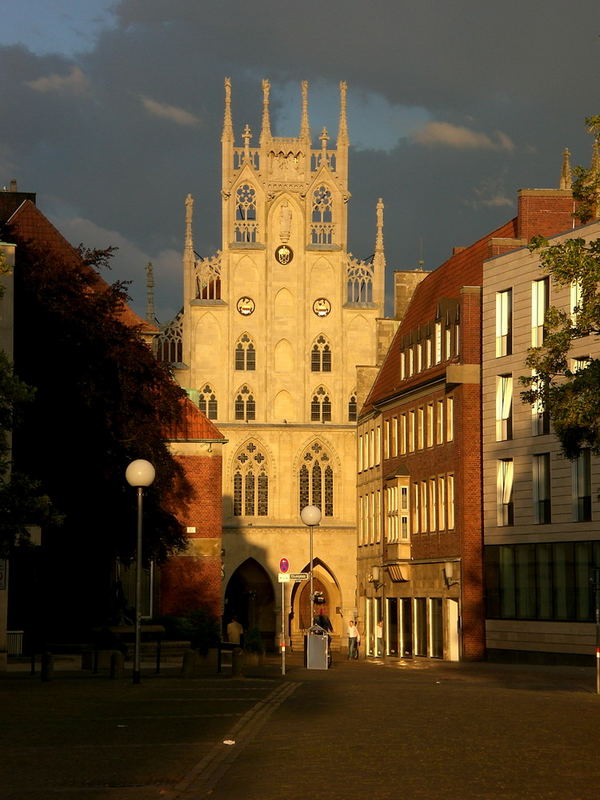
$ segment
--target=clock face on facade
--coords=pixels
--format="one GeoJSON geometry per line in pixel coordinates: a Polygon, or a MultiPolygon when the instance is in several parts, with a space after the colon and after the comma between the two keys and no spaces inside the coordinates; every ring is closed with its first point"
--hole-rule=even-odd
{"type": "Polygon", "coordinates": [[[252,314],[255,309],[255,304],[253,299],[247,296],[242,296],[237,302],[237,309],[240,314],[244,316],[248,316],[252,314]]]}
{"type": "Polygon", "coordinates": [[[285,245],[281,245],[275,249],[275,257],[278,263],[282,265],[288,265],[292,261],[293,257],[293,251],[289,246],[285,245]]]}
{"type": "Polygon", "coordinates": [[[324,317],[328,315],[331,310],[331,306],[330,301],[326,298],[321,297],[316,299],[313,304],[313,312],[319,317],[324,317]]]}

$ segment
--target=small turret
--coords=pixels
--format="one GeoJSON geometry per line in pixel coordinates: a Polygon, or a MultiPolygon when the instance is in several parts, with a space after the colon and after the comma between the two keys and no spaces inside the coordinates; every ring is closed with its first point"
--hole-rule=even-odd
{"type": "Polygon", "coordinates": [[[565,148],[563,155],[561,175],[559,189],[571,189],[572,183],[572,177],[570,163],[570,153],[568,148],[565,148]]]}

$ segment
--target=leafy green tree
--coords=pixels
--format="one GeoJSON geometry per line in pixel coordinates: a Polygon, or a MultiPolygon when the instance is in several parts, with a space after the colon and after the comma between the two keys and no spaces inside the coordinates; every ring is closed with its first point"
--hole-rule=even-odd
{"type": "MultiPolygon", "coordinates": [[[[35,392],[20,380],[14,373],[13,365],[5,352],[0,349],[0,557],[6,558],[15,543],[26,543],[28,539],[28,525],[41,524],[51,519],[51,509],[49,498],[41,492],[39,482],[33,481],[27,476],[13,469],[11,440],[12,430],[21,407],[32,401],[35,392]]],[[[0,251],[0,275],[5,273],[6,267],[3,255],[0,251]]],[[[0,301],[5,294],[4,287],[0,284],[0,301]]]]}
{"type": "Polygon", "coordinates": [[[569,368],[569,353],[574,341],[586,336],[599,336],[600,329],[600,238],[589,242],[582,238],[568,239],[551,247],[545,238],[535,237],[530,244],[529,251],[539,253],[540,265],[556,285],[566,287],[576,284],[579,290],[579,301],[574,314],[555,307],[549,307],[545,319],[544,346],[529,349],[526,365],[534,371],[534,377],[522,377],[521,382],[526,388],[522,395],[523,401],[541,406],[548,412],[564,453],[569,458],[575,458],[584,447],[589,447],[593,453],[600,454],[600,358],[591,358],[583,368],[574,371],[569,368]]]}
{"type": "Polygon", "coordinates": [[[63,249],[43,249],[17,237],[15,364],[19,377],[36,388],[35,395],[13,435],[17,464],[38,480],[62,516],[62,524],[49,525],[44,532],[45,574],[52,585],[45,588],[55,618],[66,615],[72,625],[100,623],[110,602],[111,565],[117,557],[128,561],[135,552],[135,491],[125,482],[124,471],[134,458],[147,458],[156,467],[156,481],[145,491],[144,557],[161,561],[184,545],[184,531],[174,512],[186,504],[190,491],[180,463],[172,456],[165,441],[165,432],[179,420],[183,392],[156,359],[127,315],[127,295],[124,283],[106,284],[98,275],[109,263],[111,251],[81,251],[75,258],[63,249]]]}
{"type": "MultiPolygon", "coordinates": [[[[573,195],[578,202],[577,206],[573,214],[583,225],[598,216],[600,196],[600,164],[592,163],[591,169],[580,166],[574,167],[572,187],[573,195]]],[[[600,114],[586,118],[585,122],[588,132],[594,136],[594,147],[595,157],[598,158],[600,145],[600,114]]]]}

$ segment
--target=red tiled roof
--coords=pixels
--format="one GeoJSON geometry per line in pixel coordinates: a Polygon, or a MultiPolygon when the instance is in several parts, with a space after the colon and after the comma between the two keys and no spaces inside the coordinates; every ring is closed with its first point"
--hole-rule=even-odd
{"type": "MultiPolygon", "coordinates": [[[[60,257],[63,262],[75,269],[89,270],[94,274],[98,292],[108,288],[108,283],[85,263],[78,252],[43,214],[31,200],[25,200],[6,222],[7,231],[24,243],[30,243],[45,249],[54,257],[60,257]]],[[[118,316],[125,325],[139,328],[141,333],[149,334],[158,332],[157,327],[149,323],[133,311],[127,304],[124,303],[118,316]]]]}
{"type": "MultiPolygon", "coordinates": [[[[517,219],[515,218],[454,255],[430,273],[418,284],[404,317],[396,333],[386,356],[360,414],[367,412],[377,403],[394,394],[400,388],[400,357],[403,336],[421,324],[434,320],[436,313],[436,305],[440,299],[457,297],[462,286],[480,286],[483,278],[483,262],[489,255],[489,240],[493,238],[506,239],[513,239],[517,237],[517,219]]],[[[446,367],[437,365],[426,372],[432,376],[446,367]]],[[[417,383],[423,379],[423,372],[414,377],[412,382],[417,383]]],[[[402,381],[403,387],[411,384],[410,379],[402,381]]]]}
{"type": "Polygon", "coordinates": [[[193,402],[188,398],[182,398],[182,413],[179,424],[173,429],[166,431],[166,439],[173,441],[199,440],[218,441],[225,442],[225,438],[217,428],[193,402]]]}

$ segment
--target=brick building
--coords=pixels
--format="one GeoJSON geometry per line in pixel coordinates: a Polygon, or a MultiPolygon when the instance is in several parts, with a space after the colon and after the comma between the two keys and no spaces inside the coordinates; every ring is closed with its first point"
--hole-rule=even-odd
{"type": "Polygon", "coordinates": [[[467,248],[457,248],[446,262],[425,277],[417,287],[358,419],[358,598],[360,622],[364,629],[367,655],[374,655],[382,648],[387,655],[438,657],[453,660],[482,658],[485,652],[481,473],[481,298],[484,260],[524,245],[536,233],[547,235],[572,227],[573,200],[570,190],[531,190],[519,192],[517,216],[467,248]],[[383,620],[383,644],[378,646],[376,629],[383,620]]]}

